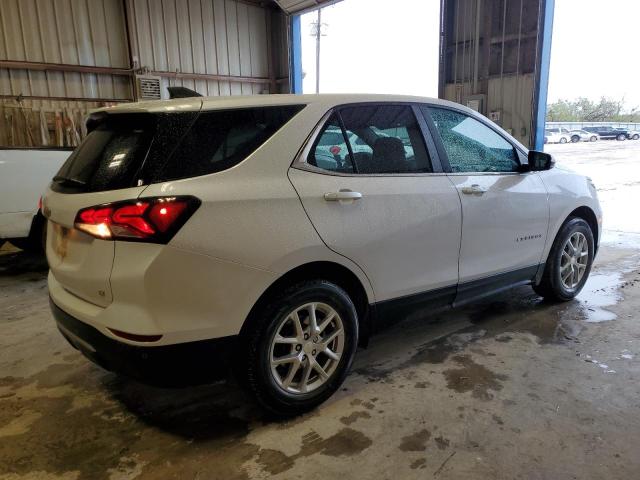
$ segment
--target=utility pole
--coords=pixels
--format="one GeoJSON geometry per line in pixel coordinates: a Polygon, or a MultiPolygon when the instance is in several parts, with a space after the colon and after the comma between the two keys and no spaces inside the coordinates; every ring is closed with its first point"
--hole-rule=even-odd
{"type": "Polygon", "coordinates": [[[322,9],[318,7],[317,12],[317,20],[311,23],[311,29],[310,36],[315,37],[316,43],[316,81],[315,92],[320,94],[320,59],[321,37],[326,36],[325,27],[329,27],[326,23],[322,24],[322,15],[321,13],[322,9]]]}
{"type": "Polygon", "coordinates": [[[322,28],[321,17],[321,13],[322,9],[318,7],[317,14],[316,37],[316,94],[320,93],[319,92],[320,78],[320,52],[321,32],[322,28]]]}

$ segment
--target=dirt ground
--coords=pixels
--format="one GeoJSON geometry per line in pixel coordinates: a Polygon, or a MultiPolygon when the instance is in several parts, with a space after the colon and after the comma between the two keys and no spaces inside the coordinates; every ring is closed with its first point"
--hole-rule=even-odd
{"type": "Polygon", "coordinates": [[[182,390],[157,389],[123,379],[92,365],[66,343],[53,324],[48,305],[45,262],[5,246],[0,255],[0,479],[265,479],[427,479],[634,479],[640,472],[640,220],[635,210],[640,200],[640,141],[550,146],[559,163],[590,174],[601,190],[607,231],[589,282],[578,299],[561,305],[544,303],[529,287],[521,287],[461,309],[432,315],[421,313],[373,338],[368,349],[359,351],[354,369],[339,393],[311,414],[283,423],[267,417],[236,385],[224,383],[182,390]]]}

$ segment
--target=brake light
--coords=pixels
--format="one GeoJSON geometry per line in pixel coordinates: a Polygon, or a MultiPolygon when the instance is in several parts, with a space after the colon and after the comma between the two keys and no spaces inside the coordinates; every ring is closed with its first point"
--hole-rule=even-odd
{"type": "Polygon", "coordinates": [[[76,228],[97,238],[115,240],[138,241],[157,243],[167,243],[200,205],[200,201],[194,197],[182,196],[178,197],[146,198],[129,201],[116,202],[87,208],[80,210],[77,215],[74,224],[76,228]]]}

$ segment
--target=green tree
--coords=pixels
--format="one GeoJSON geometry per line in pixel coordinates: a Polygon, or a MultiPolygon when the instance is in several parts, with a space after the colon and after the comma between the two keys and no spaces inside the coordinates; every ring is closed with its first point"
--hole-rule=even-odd
{"type": "Polygon", "coordinates": [[[580,97],[573,100],[562,99],[548,105],[547,112],[547,121],[586,121],[593,122],[600,121],[623,122],[640,122],[640,113],[637,106],[626,112],[624,98],[620,100],[616,100],[605,97],[601,97],[597,102],[584,97],[580,97]]]}

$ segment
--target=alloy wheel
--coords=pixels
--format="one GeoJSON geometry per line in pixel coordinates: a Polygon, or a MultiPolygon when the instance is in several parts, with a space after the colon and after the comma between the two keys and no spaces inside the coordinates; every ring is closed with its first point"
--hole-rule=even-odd
{"type": "Polygon", "coordinates": [[[568,238],[563,247],[560,268],[560,275],[563,286],[570,291],[575,290],[580,283],[586,271],[589,259],[589,245],[587,239],[583,233],[579,232],[575,232],[568,238]]]}
{"type": "Polygon", "coordinates": [[[330,306],[324,303],[306,303],[298,307],[283,318],[276,329],[270,345],[269,356],[271,374],[277,385],[288,393],[295,394],[304,394],[315,390],[325,384],[338,367],[345,346],[345,329],[339,314],[330,306]]]}

